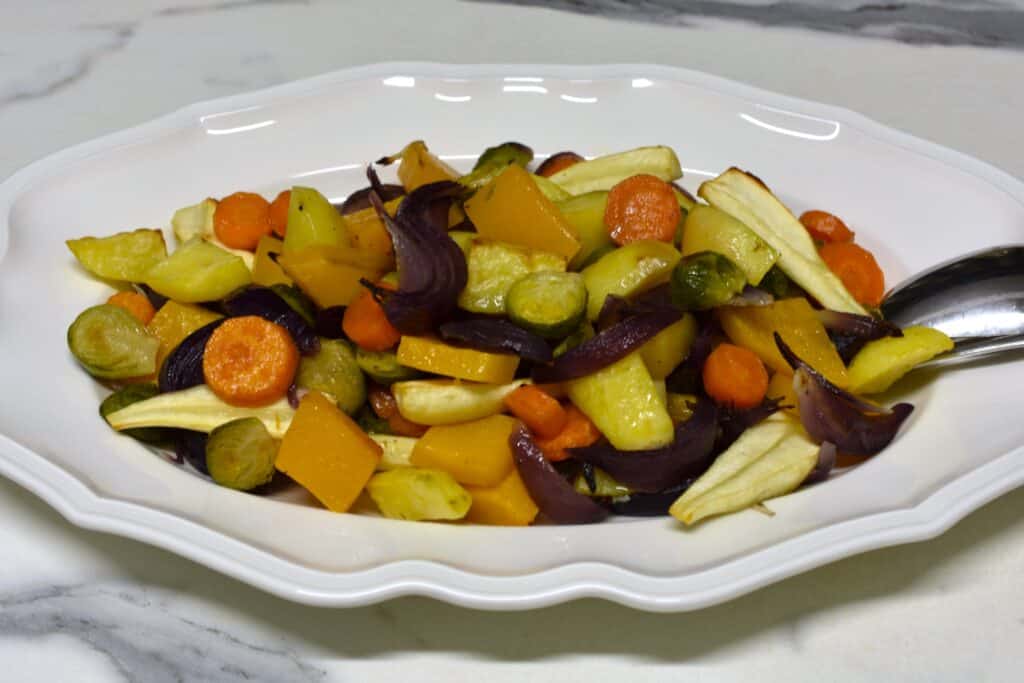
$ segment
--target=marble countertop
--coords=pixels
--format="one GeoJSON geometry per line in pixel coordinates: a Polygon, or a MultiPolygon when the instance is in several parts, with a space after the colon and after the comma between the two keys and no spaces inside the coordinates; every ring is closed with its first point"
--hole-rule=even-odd
{"type": "MultiPolygon", "coordinates": [[[[1024,643],[1024,490],[989,504],[934,541],[871,552],[798,576],[729,603],[690,614],[651,615],[592,600],[526,613],[482,613],[411,597],[361,609],[329,610],[289,604],[168,553],[127,540],[74,528],[38,499],[8,482],[0,480],[0,679],[23,681],[324,681],[403,677],[420,681],[491,680],[747,680],[760,676],[797,681],[883,679],[938,681],[1018,680],[1017,655],[1024,643]]],[[[839,105],[970,154],[1024,178],[1024,137],[1019,130],[1024,103],[1024,3],[1019,0],[924,0],[901,3],[648,0],[627,12],[627,3],[596,0],[553,2],[234,0],[108,0],[104,2],[0,0],[0,177],[49,152],[149,119],[192,102],[374,61],[416,60],[458,62],[650,62],[686,66],[785,93],[839,105]]]]}

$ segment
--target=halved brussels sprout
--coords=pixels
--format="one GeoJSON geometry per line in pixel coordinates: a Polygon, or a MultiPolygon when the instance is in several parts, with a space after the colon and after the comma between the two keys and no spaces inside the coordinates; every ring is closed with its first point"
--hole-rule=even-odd
{"type": "Polygon", "coordinates": [[[160,342],[156,338],[148,334],[145,327],[125,309],[109,304],[103,304],[84,310],[69,327],[67,335],[69,349],[78,361],[92,376],[104,379],[125,379],[150,375],[156,371],[156,357],[160,342]]]}
{"type": "Polygon", "coordinates": [[[366,382],[355,355],[349,345],[344,340],[333,340],[321,338],[320,350],[312,356],[305,356],[301,359],[295,382],[298,387],[322,392],[334,397],[339,408],[350,415],[355,414],[366,400],[366,382]]]}
{"type": "Polygon", "coordinates": [[[274,465],[279,445],[270,435],[260,420],[254,417],[236,419],[218,427],[210,433],[206,447],[206,465],[211,478],[219,485],[239,490],[247,491],[267,483],[272,479],[275,470],[274,465]]]}
{"type": "Polygon", "coordinates": [[[390,351],[376,352],[357,348],[355,357],[358,365],[370,378],[379,384],[389,385],[394,382],[414,379],[421,375],[419,371],[400,364],[395,353],[390,351]]]}
{"type": "Polygon", "coordinates": [[[168,257],[148,270],[144,279],[146,284],[158,293],[180,302],[189,303],[212,301],[223,298],[233,291],[251,283],[251,273],[241,258],[207,242],[197,240],[183,245],[168,257]]]}
{"type": "MultiPolygon", "coordinates": [[[[129,384],[111,394],[100,403],[99,410],[100,415],[106,420],[107,416],[127,406],[156,396],[159,392],[158,387],[153,383],[129,384]]],[[[121,433],[143,442],[154,443],[165,441],[169,439],[173,431],[168,429],[152,427],[123,430],[121,433]]]]}
{"type": "Polygon", "coordinates": [[[501,173],[508,165],[516,164],[525,168],[533,160],[533,151],[528,146],[515,142],[506,142],[486,149],[475,164],[472,172],[459,178],[458,182],[471,189],[477,189],[487,184],[501,173]]]}
{"type": "Polygon", "coordinates": [[[66,244],[79,262],[87,271],[97,276],[107,279],[130,282],[141,282],[150,268],[164,259],[167,254],[163,234],[158,230],[140,229],[135,231],[118,233],[104,238],[86,237],[66,241],[66,244]]]}
{"type": "Polygon", "coordinates": [[[722,305],[742,290],[746,284],[746,276],[738,266],[726,257],[715,252],[705,251],[685,257],[676,265],[671,277],[671,293],[673,304],[685,310],[703,310],[722,305]]]}

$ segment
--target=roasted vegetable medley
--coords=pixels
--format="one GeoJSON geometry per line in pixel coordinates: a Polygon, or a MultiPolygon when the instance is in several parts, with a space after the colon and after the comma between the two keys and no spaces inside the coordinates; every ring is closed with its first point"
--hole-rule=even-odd
{"type": "Polygon", "coordinates": [[[676,154],[668,147],[646,147],[587,160],[571,151],[553,155],[535,167],[531,148],[511,142],[486,149],[468,174],[459,174],[417,141],[367,167],[368,186],[336,205],[312,187],[291,187],[272,200],[245,191],[180,209],[170,220],[176,246],[169,254],[161,230],[142,229],[67,242],[82,268],[119,288],[109,299],[82,312],[68,328],[69,350],[86,371],[115,390],[100,405],[101,417],[125,436],[164,447],[221,486],[259,493],[275,479],[294,480],[331,511],[366,510],[405,520],[463,520],[480,524],[591,523],[610,515],[672,515],[688,525],[709,517],[742,510],[825,478],[834,466],[876,455],[892,441],[913,407],[906,403],[884,408],[862,397],[886,391],[914,366],[952,347],[952,341],[934,329],[894,327],[876,312],[886,287],[881,269],[840,218],[819,210],[795,217],[756,176],[733,167],[700,186],[697,199],[674,183],[683,175],[676,154]],[[377,174],[396,164],[398,184],[384,184],[377,174]]]}

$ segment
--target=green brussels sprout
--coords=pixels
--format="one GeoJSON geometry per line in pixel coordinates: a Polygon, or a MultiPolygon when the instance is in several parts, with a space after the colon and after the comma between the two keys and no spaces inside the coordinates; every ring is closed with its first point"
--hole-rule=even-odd
{"type": "Polygon", "coordinates": [[[94,377],[105,379],[125,379],[150,375],[156,371],[156,356],[159,343],[134,316],[123,308],[109,304],[103,304],[84,310],[68,328],[67,339],[70,351],[82,366],[94,377]]]}
{"type": "Polygon", "coordinates": [[[516,164],[525,168],[533,158],[533,151],[525,145],[515,142],[506,142],[486,149],[476,162],[472,172],[460,178],[459,182],[463,185],[474,190],[484,186],[499,175],[509,165],[516,164]]]}
{"type": "Polygon", "coordinates": [[[390,426],[386,420],[377,416],[369,405],[364,405],[357,413],[354,418],[358,426],[365,432],[369,434],[388,435],[392,433],[390,426]]]}
{"type": "Polygon", "coordinates": [[[315,355],[305,356],[301,359],[295,382],[298,387],[322,392],[328,394],[334,398],[339,408],[350,415],[354,414],[366,401],[366,386],[365,379],[350,346],[343,340],[322,339],[320,349],[315,355]]]}
{"type": "Polygon", "coordinates": [[[671,296],[674,304],[684,310],[700,310],[713,308],[726,303],[746,286],[746,277],[743,271],[728,258],[715,252],[702,251],[683,258],[673,270],[671,281],[671,296]]]}
{"type": "Polygon", "coordinates": [[[274,475],[274,467],[279,445],[258,418],[250,417],[233,420],[217,427],[210,433],[206,447],[206,465],[211,478],[219,485],[243,491],[247,491],[268,483],[274,475]]]}
{"type": "Polygon", "coordinates": [[[773,295],[777,299],[785,298],[795,294],[795,286],[787,275],[775,264],[764,276],[758,285],[762,289],[773,295]]]}
{"type": "Polygon", "coordinates": [[[419,371],[400,364],[395,353],[388,351],[379,352],[369,351],[358,347],[355,356],[356,362],[360,369],[374,381],[382,385],[389,385],[394,382],[414,379],[421,375],[419,371]]]}
{"type": "MultiPolygon", "coordinates": [[[[105,398],[99,406],[99,413],[105,420],[108,415],[129,405],[152,398],[159,393],[158,385],[151,383],[143,383],[141,384],[130,384],[116,391],[105,398]]],[[[169,440],[173,431],[167,429],[154,427],[144,427],[124,430],[121,433],[143,442],[150,443],[157,443],[169,440]]]]}

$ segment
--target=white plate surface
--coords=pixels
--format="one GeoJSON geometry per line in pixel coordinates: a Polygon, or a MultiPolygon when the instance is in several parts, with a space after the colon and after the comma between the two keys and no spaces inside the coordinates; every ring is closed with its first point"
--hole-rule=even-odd
{"type": "Polygon", "coordinates": [[[587,527],[502,528],[406,523],[328,511],[221,489],[112,432],[96,414],[103,390],[75,365],[65,346],[65,329],[79,311],[107,296],[109,288],[82,273],[62,243],[69,237],[164,225],[177,207],[244,188],[271,195],[292,184],[309,184],[336,199],[364,184],[363,165],[419,137],[456,166],[466,168],[485,146],[520,139],[541,155],[567,149],[593,155],[649,144],[670,144],[682,159],[687,189],[733,164],[757,173],[796,211],[823,207],[844,217],[879,259],[891,282],[955,255],[987,246],[1024,241],[1024,185],[988,165],[892,130],[845,110],[801,101],[685,70],[639,65],[594,67],[386,64],[359,68],[183,109],[159,120],[56,154],[13,175],[0,190],[0,472],[38,494],[74,523],[159,545],[291,600],[347,607],[415,593],[478,608],[522,610],[592,595],[648,610],[687,610],[721,602],[785,577],[867,549],[933,537],[984,503],[1024,482],[1023,361],[951,371],[903,392],[918,407],[898,440],[878,458],[819,485],[772,502],[775,518],[748,511],[685,530],[670,519],[620,521],[587,527]]]}

